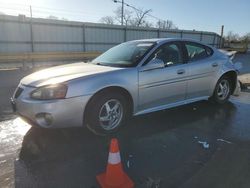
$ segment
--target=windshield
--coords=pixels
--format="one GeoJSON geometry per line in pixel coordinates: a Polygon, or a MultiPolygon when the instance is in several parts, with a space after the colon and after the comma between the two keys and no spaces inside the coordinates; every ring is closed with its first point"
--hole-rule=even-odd
{"type": "Polygon", "coordinates": [[[149,50],[153,47],[155,43],[154,42],[136,41],[131,41],[133,42],[129,42],[123,43],[112,48],[107,51],[92,61],[92,63],[100,65],[112,66],[125,67],[132,67],[136,66],[139,62],[149,50]]]}

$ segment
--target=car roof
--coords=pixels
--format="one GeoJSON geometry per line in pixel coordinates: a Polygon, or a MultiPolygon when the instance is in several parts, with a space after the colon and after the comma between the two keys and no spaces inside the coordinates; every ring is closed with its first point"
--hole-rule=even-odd
{"type": "Polygon", "coordinates": [[[134,40],[132,41],[145,42],[158,42],[156,43],[163,41],[170,41],[174,39],[175,38],[152,38],[150,39],[144,39],[134,40]]]}
{"type": "Polygon", "coordinates": [[[188,38],[153,38],[149,39],[145,39],[133,40],[134,41],[149,42],[158,42],[156,43],[171,41],[187,41],[199,43],[203,44],[200,42],[200,41],[188,38]]]}
{"type": "Polygon", "coordinates": [[[135,40],[132,41],[149,42],[155,42],[159,44],[160,43],[162,43],[174,41],[180,41],[193,42],[203,45],[208,46],[212,48],[214,48],[211,45],[205,44],[200,41],[188,38],[153,38],[149,39],[145,39],[135,40]]]}

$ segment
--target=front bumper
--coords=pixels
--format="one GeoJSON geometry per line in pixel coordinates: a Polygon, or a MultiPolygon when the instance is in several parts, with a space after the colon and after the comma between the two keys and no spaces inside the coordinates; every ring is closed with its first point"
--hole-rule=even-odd
{"type": "Polygon", "coordinates": [[[78,127],[83,126],[83,116],[86,105],[91,96],[90,95],[56,100],[35,100],[29,98],[29,94],[33,88],[25,87],[22,93],[19,97],[11,99],[11,103],[14,111],[20,116],[33,125],[35,125],[46,128],[57,128],[74,127],[78,127]],[[48,114],[51,116],[51,120],[49,124],[46,124],[41,121],[41,114],[48,114]]]}

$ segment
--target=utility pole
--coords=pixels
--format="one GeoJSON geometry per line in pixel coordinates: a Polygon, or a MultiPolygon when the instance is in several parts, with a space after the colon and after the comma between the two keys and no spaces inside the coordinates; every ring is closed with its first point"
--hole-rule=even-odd
{"type": "Polygon", "coordinates": [[[122,4],[122,8],[121,12],[122,10],[121,15],[121,25],[123,25],[123,22],[124,18],[123,20],[124,16],[124,4],[126,4],[127,6],[129,5],[123,2],[125,1],[123,0],[122,1],[116,0],[112,0],[116,3],[121,3],[122,4]]]}
{"type": "Polygon", "coordinates": [[[224,29],[224,25],[222,25],[221,30],[221,34],[220,38],[221,36],[220,41],[220,48],[224,47],[223,46],[223,41],[224,29]]]}
{"type": "Polygon", "coordinates": [[[32,19],[32,15],[33,17],[32,12],[32,8],[30,5],[30,33],[31,47],[31,51],[34,52],[34,46],[33,33],[32,19]]]}
{"type": "Polygon", "coordinates": [[[121,17],[121,25],[125,24],[124,23],[124,5],[126,5],[126,6],[131,8],[139,12],[143,13],[143,16],[147,14],[148,15],[151,17],[156,18],[154,19],[159,19],[160,21],[160,19],[156,17],[149,14],[149,13],[151,10],[151,9],[144,12],[141,10],[135,7],[128,4],[123,0],[119,1],[121,0],[111,0],[115,3],[120,3],[122,4],[121,17]]]}
{"type": "Polygon", "coordinates": [[[121,21],[121,25],[123,25],[124,11],[124,0],[122,0],[122,10],[121,21]]]}
{"type": "Polygon", "coordinates": [[[30,4],[30,17],[32,20],[32,8],[30,4]]]}

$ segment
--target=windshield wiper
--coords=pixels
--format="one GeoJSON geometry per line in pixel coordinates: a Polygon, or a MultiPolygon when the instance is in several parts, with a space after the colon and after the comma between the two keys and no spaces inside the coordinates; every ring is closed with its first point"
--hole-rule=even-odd
{"type": "Polygon", "coordinates": [[[109,64],[108,63],[100,62],[92,62],[92,64],[97,65],[105,66],[109,66],[109,64]]]}
{"type": "Polygon", "coordinates": [[[125,67],[132,67],[132,65],[128,64],[120,64],[112,63],[98,62],[92,62],[92,64],[97,65],[105,66],[114,67],[122,67],[120,68],[125,67]]]}

